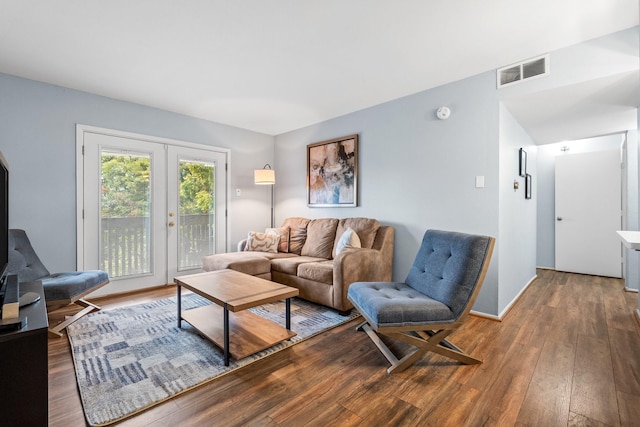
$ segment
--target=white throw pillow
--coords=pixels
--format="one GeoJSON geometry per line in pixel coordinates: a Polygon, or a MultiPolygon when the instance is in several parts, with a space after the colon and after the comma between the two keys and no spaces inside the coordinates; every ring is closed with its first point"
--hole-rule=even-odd
{"type": "Polygon", "coordinates": [[[359,237],[353,229],[349,227],[345,231],[340,238],[337,245],[336,250],[336,255],[342,252],[345,248],[349,247],[354,248],[361,248],[361,242],[359,237]]]}

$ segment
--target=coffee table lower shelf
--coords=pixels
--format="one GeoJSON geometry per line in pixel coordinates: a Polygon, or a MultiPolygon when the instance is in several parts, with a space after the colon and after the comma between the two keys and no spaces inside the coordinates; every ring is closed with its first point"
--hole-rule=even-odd
{"type": "MultiPolygon", "coordinates": [[[[230,337],[229,348],[229,353],[234,359],[238,360],[265,349],[296,335],[296,333],[251,312],[246,310],[237,312],[229,312],[229,333],[230,337]]],[[[224,309],[215,304],[183,311],[181,317],[207,338],[224,350],[224,328],[223,323],[224,309]]]]}

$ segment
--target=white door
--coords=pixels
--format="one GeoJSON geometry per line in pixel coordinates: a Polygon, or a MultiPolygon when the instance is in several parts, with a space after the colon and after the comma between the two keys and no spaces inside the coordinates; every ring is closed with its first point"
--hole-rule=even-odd
{"type": "Polygon", "coordinates": [[[225,252],[226,240],[226,189],[225,180],[219,178],[224,176],[227,156],[223,153],[169,145],[168,150],[168,270],[168,276],[171,282],[177,276],[200,271],[202,264],[201,257],[208,254],[225,252]]]}
{"type": "Polygon", "coordinates": [[[555,235],[556,269],[562,271],[613,277],[622,277],[622,254],[621,243],[615,232],[621,228],[621,166],[620,151],[606,151],[563,155],[556,157],[555,172],[555,200],[556,220],[555,235]]]}
{"type": "Polygon", "coordinates": [[[202,255],[224,251],[226,243],[226,152],[178,145],[179,141],[174,141],[110,131],[79,129],[78,139],[83,151],[79,195],[82,204],[79,227],[79,246],[78,265],[83,269],[100,269],[109,272],[110,283],[95,295],[122,292],[171,283],[176,275],[200,271],[202,255]]]}

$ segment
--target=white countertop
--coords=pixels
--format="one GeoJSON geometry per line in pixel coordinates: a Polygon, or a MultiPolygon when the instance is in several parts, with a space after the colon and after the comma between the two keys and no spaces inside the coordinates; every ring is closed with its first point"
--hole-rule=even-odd
{"type": "Polygon", "coordinates": [[[623,242],[626,247],[632,249],[636,250],[640,250],[640,231],[617,231],[617,233],[623,242]]]}

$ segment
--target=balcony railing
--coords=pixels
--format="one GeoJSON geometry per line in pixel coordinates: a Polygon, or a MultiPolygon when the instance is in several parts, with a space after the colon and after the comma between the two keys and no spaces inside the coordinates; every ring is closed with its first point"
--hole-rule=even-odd
{"type": "MultiPolygon", "coordinates": [[[[150,217],[124,217],[122,218],[102,218],[102,269],[108,272],[111,278],[145,274],[151,272],[152,247],[150,231],[150,217]]],[[[178,223],[178,270],[201,267],[201,256],[214,252],[215,243],[213,215],[185,215],[180,217],[178,223]]]]}

